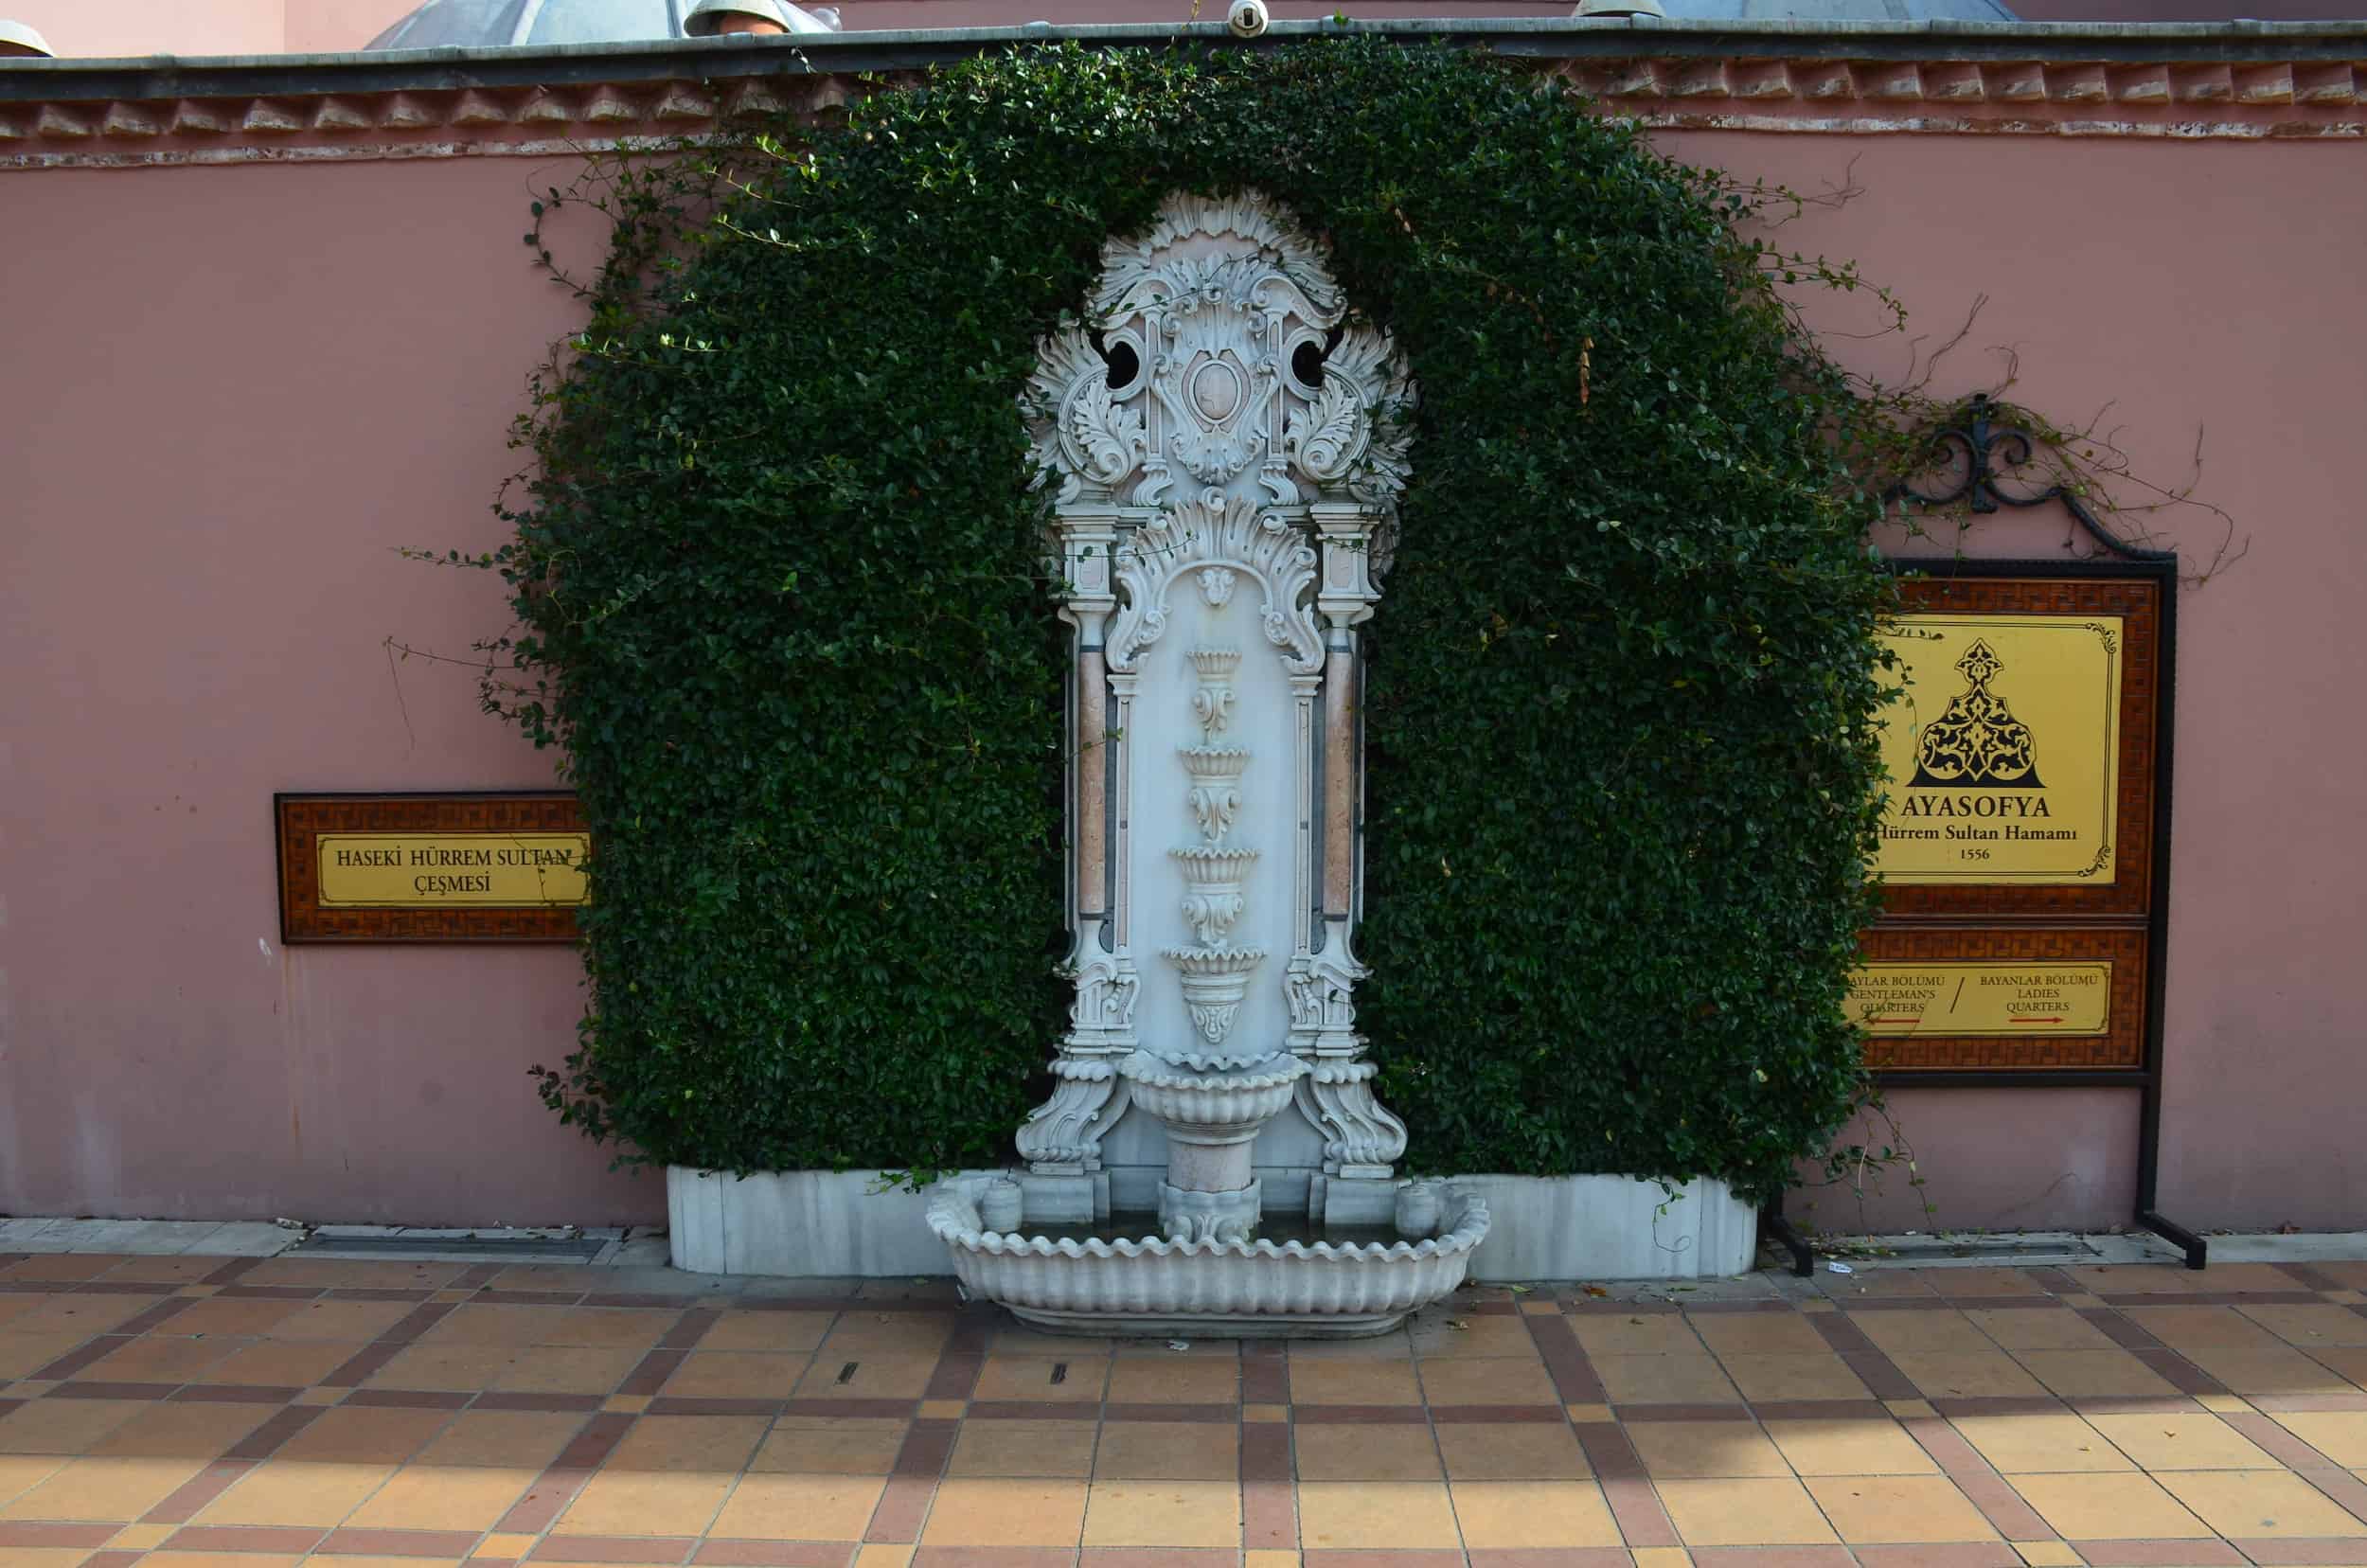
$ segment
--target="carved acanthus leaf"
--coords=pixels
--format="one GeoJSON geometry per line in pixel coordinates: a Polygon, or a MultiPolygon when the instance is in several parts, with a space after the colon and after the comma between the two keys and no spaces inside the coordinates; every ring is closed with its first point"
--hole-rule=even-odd
{"type": "Polygon", "coordinates": [[[1216,562],[1249,574],[1262,588],[1261,626],[1269,641],[1282,650],[1286,668],[1307,673],[1321,668],[1324,653],[1312,609],[1305,602],[1316,576],[1318,556],[1301,529],[1249,503],[1211,491],[1203,500],[1169,508],[1140,529],[1118,550],[1118,577],[1129,597],[1112,628],[1107,650],[1111,669],[1131,671],[1141,652],[1157,641],[1166,627],[1167,593],[1177,578],[1216,562]]]}

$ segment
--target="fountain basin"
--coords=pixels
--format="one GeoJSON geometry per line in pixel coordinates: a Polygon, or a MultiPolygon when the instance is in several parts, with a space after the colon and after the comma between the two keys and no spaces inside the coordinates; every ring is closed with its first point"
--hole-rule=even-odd
{"type": "Polygon", "coordinates": [[[1489,1221],[1485,1202],[1450,1185],[1441,1236],[1416,1242],[1367,1243],[1119,1239],[988,1232],[976,1205],[988,1176],[947,1180],[930,1190],[926,1214],[932,1232],[949,1247],[956,1274],[969,1297],[999,1303],[1022,1320],[1066,1332],[1107,1336],[1358,1337],[1386,1332],[1413,1312],[1446,1297],[1465,1279],[1471,1254],[1486,1237],[1489,1221]]]}

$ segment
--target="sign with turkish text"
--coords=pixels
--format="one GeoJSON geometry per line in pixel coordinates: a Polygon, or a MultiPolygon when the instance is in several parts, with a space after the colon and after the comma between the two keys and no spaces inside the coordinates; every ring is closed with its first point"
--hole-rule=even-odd
{"type": "Polygon", "coordinates": [[[283,941],[447,942],[568,940],[577,936],[576,908],[586,901],[590,837],[574,795],[561,793],[283,795],[276,798],[283,941]]]}

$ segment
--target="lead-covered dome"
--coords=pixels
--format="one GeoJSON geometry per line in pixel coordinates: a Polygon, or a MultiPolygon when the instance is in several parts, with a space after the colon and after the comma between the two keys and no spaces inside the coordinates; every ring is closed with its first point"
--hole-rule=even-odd
{"type": "MultiPolygon", "coordinates": [[[[678,39],[689,36],[685,25],[696,0],[428,0],[365,46],[372,51],[452,46],[474,48],[512,45],[557,45],[678,39]]],[[[828,31],[828,26],[791,4],[779,8],[792,31],[828,31]]]]}

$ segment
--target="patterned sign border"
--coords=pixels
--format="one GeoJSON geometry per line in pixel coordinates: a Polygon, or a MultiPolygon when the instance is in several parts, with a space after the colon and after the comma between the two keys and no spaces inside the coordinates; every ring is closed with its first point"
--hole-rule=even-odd
{"type": "Polygon", "coordinates": [[[310,794],[280,793],[274,797],[282,943],[453,943],[573,942],[580,936],[576,909],[570,906],[532,905],[436,909],[325,908],[318,898],[316,841],[324,833],[400,831],[448,834],[586,831],[578,797],[565,792],[310,794]]]}
{"type": "Polygon", "coordinates": [[[2043,1036],[2019,1037],[1924,1035],[1865,1038],[1865,1061],[1871,1069],[1910,1080],[1915,1072],[1982,1070],[2018,1072],[2140,1070],[2145,1063],[2147,938],[2139,928],[2076,929],[2028,927],[1985,930],[1878,927],[1861,936],[1861,953],[1868,962],[2109,962],[2112,967],[2109,1029],[2101,1036],[2043,1036]]]}

